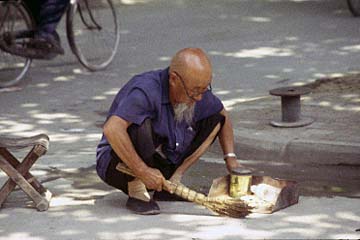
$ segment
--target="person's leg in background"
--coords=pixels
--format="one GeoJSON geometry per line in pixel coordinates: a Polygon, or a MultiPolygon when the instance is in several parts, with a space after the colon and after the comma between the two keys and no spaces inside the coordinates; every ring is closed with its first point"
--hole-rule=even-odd
{"type": "Polygon", "coordinates": [[[39,13],[37,30],[35,34],[35,39],[37,39],[41,42],[43,41],[48,43],[48,47],[50,47],[51,51],[58,54],[64,54],[64,50],[61,46],[60,38],[56,30],[57,27],[61,19],[65,12],[70,1],[68,0],[40,0],[41,4],[39,13]]]}
{"type": "Polygon", "coordinates": [[[61,45],[59,36],[56,30],[57,26],[66,10],[70,0],[23,0],[26,7],[35,21],[36,27],[30,31],[26,30],[13,32],[10,31],[2,33],[0,40],[0,49],[11,54],[34,59],[51,59],[60,54],[64,54],[64,50],[61,45]],[[21,40],[18,45],[14,39],[14,38],[21,40]]]}
{"type": "Polygon", "coordinates": [[[31,15],[35,21],[37,27],[39,24],[40,9],[42,0],[24,0],[24,2],[28,10],[30,11],[31,15]]]}

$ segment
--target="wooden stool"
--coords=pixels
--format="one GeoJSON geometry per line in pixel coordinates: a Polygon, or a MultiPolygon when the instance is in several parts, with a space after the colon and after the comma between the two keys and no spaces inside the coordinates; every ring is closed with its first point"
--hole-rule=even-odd
{"type": "Polygon", "coordinates": [[[14,190],[17,184],[34,202],[36,207],[39,211],[45,211],[48,209],[50,200],[52,194],[33,176],[28,172],[37,159],[46,153],[49,145],[49,137],[44,134],[42,134],[31,137],[21,138],[5,138],[0,136],[0,168],[10,177],[0,190],[0,208],[10,193],[14,190]],[[8,149],[21,149],[28,147],[33,147],[23,160],[22,162],[18,161],[10,152],[8,149]]]}

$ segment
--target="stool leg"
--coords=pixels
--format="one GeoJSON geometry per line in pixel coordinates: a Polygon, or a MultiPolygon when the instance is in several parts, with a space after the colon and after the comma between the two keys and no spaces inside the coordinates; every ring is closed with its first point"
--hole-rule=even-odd
{"type": "Polygon", "coordinates": [[[43,211],[47,209],[48,207],[48,203],[44,197],[43,197],[35,190],[31,184],[27,182],[25,178],[14,168],[0,155],[0,168],[18,185],[35,203],[35,204],[39,211],[43,211]],[[47,206],[46,203],[47,202],[47,206]]]}
{"type": "MultiPolygon", "coordinates": [[[[20,162],[7,150],[3,151],[0,151],[0,154],[15,168],[20,174],[24,176],[27,181],[40,193],[42,193],[46,191],[46,189],[32,174],[28,172],[30,170],[28,169],[24,169],[24,168],[20,162]]],[[[23,163],[29,161],[28,159],[31,158],[36,158],[36,161],[40,156],[38,154],[40,151],[33,152],[34,148],[32,149],[22,161],[23,163]]],[[[10,178],[3,187],[8,187],[11,192],[14,188],[10,188],[10,184],[14,186],[13,187],[17,186],[16,185],[10,178]]],[[[44,148],[41,146],[36,146],[36,148],[44,148]]],[[[42,152],[45,153],[45,151],[42,152]]]]}

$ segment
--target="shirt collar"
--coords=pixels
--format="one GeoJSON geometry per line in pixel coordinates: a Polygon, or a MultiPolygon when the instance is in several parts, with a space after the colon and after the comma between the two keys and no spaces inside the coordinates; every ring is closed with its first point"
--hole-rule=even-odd
{"type": "Polygon", "coordinates": [[[161,72],[161,78],[162,96],[161,102],[162,104],[166,104],[170,103],[169,94],[169,67],[165,69],[161,72]]]}

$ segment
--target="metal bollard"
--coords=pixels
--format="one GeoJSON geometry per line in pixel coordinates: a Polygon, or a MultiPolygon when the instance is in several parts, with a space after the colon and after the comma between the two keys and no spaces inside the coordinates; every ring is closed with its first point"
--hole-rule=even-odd
{"type": "Polygon", "coordinates": [[[278,88],[270,90],[270,94],[276,96],[281,96],[281,112],[282,114],[281,121],[272,121],[269,123],[273,126],[286,128],[295,127],[300,127],[308,125],[315,121],[311,118],[305,118],[301,116],[301,105],[300,101],[301,95],[307,94],[311,92],[311,89],[306,87],[281,87],[283,88],[278,88]]]}

